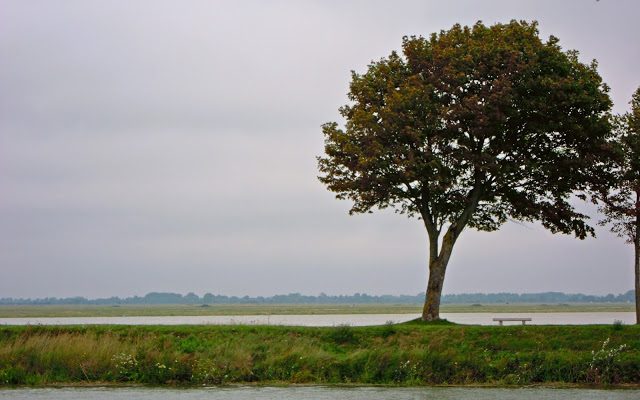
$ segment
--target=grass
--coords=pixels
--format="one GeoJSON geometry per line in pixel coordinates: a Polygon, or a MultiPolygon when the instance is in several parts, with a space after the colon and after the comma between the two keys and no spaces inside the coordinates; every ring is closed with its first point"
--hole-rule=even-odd
{"type": "Polygon", "coordinates": [[[405,324],[370,327],[341,326],[332,328],[265,326],[97,326],[71,327],[49,326],[0,327],[0,385],[36,385],[98,383],[123,383],[205,385],[237,383],[380,384],[416,385],[435,384],[473,384],[524,385],[540,383],[597,384],[640,384],[640,326],[464,326],[445,323],[427,324],[414,321],[405,324]]]}
{"type": "MultiPolygon", "coordinates": [[[[39,317],[97,317],[120,316],[196,316],[219,315],[262,315],[285,314],[419,314],[421,310],[421,305],[385,304],[362,304],[352,305],[348,304],[326,305],[282,305],[228,304],[226,305],[211,305],[204,307],[200,305],[134,305],[112,306],[77,305],[43,305],[21,306],[0,306],[0,318],[39,317]]],[[[441,309],[442,313],[481,312],[499,313],[528,312],[597,312],[634,311],[633,304],[615,303],[591,303],[586,304],[444,304],[441,309]]]]}

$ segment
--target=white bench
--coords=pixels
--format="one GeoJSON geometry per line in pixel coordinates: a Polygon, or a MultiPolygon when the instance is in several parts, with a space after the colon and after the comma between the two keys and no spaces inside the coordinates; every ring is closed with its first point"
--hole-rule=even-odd
{"type": "Polygon", "coordinates": [[[508,317],[497,317],[492,319],[494,320],[492,321],[498,321],[500,326],[502,326],[504,321],[511,322],[513,321],[522,322],[522,325],[525,325],[527,321],[531,321],[533,319],[529,318],[528,318],[508,317]]]}

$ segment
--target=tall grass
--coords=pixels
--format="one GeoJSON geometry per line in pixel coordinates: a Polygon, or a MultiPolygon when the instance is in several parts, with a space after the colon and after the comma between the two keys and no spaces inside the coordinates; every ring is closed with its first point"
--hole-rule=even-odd
{"type": "Polygon", "coordinates": [[[613,326],[558,326],[494,327],[402,324],[362,328],[343,326],[332,328],[309,328],[238,326],[129,327],[123,326],[63,327],[0,327],[0,385],[69,383],[80,382],[126,382],[156,384],[216,384],[257,382],[394,384],[407,385],[442,384],[499,384],[520,385],[548,382],[604,384],[640,383],[640,327],[626,326],[621,329],[613,326]]]}

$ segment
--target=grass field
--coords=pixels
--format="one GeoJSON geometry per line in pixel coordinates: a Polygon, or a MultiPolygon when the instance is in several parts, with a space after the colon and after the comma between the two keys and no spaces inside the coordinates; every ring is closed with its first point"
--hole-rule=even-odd
{"type": "MultiPolygon", "coordinates": [[[[196,305],[134,305],[112,306],[72,305],[0,306],[0,318],[39,317],[92,317],[125,316],[187,316],[232,315],[317,314],[419,314],[421,310],[421,305],[366,304],[308,305],[242,305],[233,304],[229,305],[212,305],[208,306],[196,305]]],[[[534,312],[594,312],[634,311],[633,304],[601,303],[591,303],[589,304],[497,304],[484,305],[446,304],[441,307],[441,312],[489,312],[493,313],[534,312]]]]}
{"type": "Polygon", "coordinates": [[[268,326],[172,326],[0,327],[0,385],[123,384],[217,385],[234,383],[375,384],[420,385],[433,384],[509,385],[550,384],[584,384],[602,386],[610,384],[640,385],[640,326],[511,326],[505,327],[410,323],[369,327],[349,327],[315,328],[268,326]]]}

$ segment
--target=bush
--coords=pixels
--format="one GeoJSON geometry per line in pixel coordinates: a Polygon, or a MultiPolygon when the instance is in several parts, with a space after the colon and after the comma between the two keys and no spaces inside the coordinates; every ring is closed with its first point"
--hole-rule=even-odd
{"type": "Polygon", "coordinates": [[[24,369],[19,367],[9,367],[4,369],[0,369],[0,385],[19,385],[27,383],[26,378],[27,375],[24,369]]]}
{"type": "Polygon", "coordinates": [[[353,330],[349,325],[339,325],[331,330],[329,336],[335,343],[339,345],[350,344],[355,344],[359,341],[353,330]]]}
{"type": "Polygon", "coordinates": [[[617,347],[609,348],[610,339],[608,337],[602,344],[600,349],[591,352],[592,358],[587,373],[587,377],[591,382],[599,384],[604,383],[604,384],[615,383],[619,381],[620,376],[617,363],[620,361],[620,355],[627,347],[625,343],[617,347]]]}

